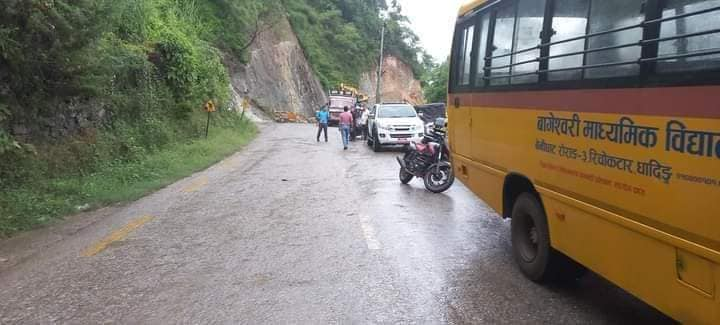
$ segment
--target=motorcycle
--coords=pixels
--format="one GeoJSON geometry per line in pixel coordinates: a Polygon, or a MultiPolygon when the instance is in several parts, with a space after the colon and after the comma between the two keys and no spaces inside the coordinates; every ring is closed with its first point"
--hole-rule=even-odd
{"type": "Polygon", "coordinates": [[[445,119],[440,118],[435,121],[432,129],[426,133],[421,143],[410,143],[403,157],[397,157],[397,160],[400,165],[399,177],[402,184],[408,184],[414,177],[423,178],[426,189],[434,193],[441,193],[449,189],[453,184],[455,180],[454,172],[450,160],[450,155],[446,140],[446,133],[445,129],[446,123],[445,119]]]}

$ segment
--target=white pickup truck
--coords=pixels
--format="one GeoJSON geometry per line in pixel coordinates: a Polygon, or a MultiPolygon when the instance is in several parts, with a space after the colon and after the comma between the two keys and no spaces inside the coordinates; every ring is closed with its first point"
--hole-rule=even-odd
{"type": "Polygon", "coordinates": [[[405,145],[411,142],[420,142],[424,135],[424,122],[418,117],[417,113],[412,105],[401,103],[385,103],[383,104],[375,105],[370,112],[367,123],[368,131],[368,143],[376,152],[381,150],[383,146],[394,145],[405,145]]]}

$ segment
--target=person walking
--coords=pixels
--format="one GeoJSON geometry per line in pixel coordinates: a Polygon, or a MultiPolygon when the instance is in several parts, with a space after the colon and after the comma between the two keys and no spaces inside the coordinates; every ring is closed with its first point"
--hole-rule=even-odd
{"type": "Polygon", "coordinates": [[[317,138],[317,142],[320,142],[320,138],[322,131],[324,134],[325,142],[328,142],[328,127],[329,117],[328,106],[326,105],[321,108],[321,110],[317,112],[316,117],[318,121],[318,130],[316,140],[317,138]]]}
{"type": "Polygon", "coordinates": [[[342,136],[344,150],[347,150],[348,148],[350,137],[350,133],[354,120],[352,115],[349,111],[349,109],[346,105],[343,110],[344,112],[340,114],[339,121],[339,126],[342,136]]]}
{"type": "Polygon", "coordinates": [[[353,117],[353,124],[351,130],[350,137],[350,141],[353,142],[356,140],[357,136],[361,134],[361,129],[359,126],[360,118],[362,113],[360,104],[356,104],[351,111],[351,113],[353,117]]]}
{"type": "Polygon", "coordinates": [[[367,123],[369,116],[369,111],[367,108],[363,107],[362,113],[359,124],[360,124],[362,137],[363,140],[367,140],[368,136],[368,130],[367,123]]]}

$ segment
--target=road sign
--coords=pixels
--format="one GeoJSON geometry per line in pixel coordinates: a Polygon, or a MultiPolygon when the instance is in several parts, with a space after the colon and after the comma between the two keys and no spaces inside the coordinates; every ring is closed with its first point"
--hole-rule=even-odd
{"type": "Polygon", "coordinates": [[[209,134],[210,121],[211,117],[211,113],[216,112],[216,107],[213,101],[209,100],[203,107],[206,112],[208,113],[208,117],[207,121],[205,138],[207,138],[209,134]]]}
{"type": "Polygon", "coordinates": [[[216,112],[216,108],[214,102],[211,100],[206,103],[205,103],[204,107],[203,107],[205,111],[209,113],[216,112]]]}

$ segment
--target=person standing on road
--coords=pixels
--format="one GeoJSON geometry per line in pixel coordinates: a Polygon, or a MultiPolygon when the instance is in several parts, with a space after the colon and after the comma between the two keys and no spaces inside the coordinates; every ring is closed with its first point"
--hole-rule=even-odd
{"type": "Polygon", "coordinates": [[[367,108],[363,107],[362,112],[360,119],[359,125],[360,125],[362,137],[363,140],[367,140],[368,136],[367,123],[369,116],[369,111],[367,108]]]}
{"type": "Polygon", "coordinates": [[[351,135],[350,139],[351,141],[355,141],[357,136],[361,134],[361,129],[359,124],[361,115],[362,113],[361,108],[362,107],[358,104],[355,105],[351,112],[353,117],[353,125],[351,131],[351,135]]]}
{"type": "Polygon", "coordinates": [[[350,133],[354,120],[352,115],[349,111],[349,109],[346,105],[343,110],[345,111],[340,114],[339,121],[339,126],[342,136],[343,143],[344,147],[344,150],[347,150],[348,148],[350,137],[350,133]]]}
{"type": "Polygon", "coordinates": [[[329,117],[328,106],[326,105],[321,108],[321,110],[317,112],[316,117],[318,121],[317,143],[318,142],[320,142],[320,137],[322,132],[324,132],[325,142],[328,142],[328,125],[329,117]]]}

